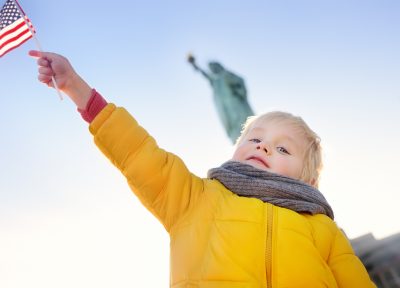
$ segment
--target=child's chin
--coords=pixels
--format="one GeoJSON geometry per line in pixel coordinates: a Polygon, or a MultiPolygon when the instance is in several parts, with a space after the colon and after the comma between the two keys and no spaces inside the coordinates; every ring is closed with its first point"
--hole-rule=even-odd
{"type": "Polygon", "coordinates": [[[258,161],[252,160],[248,160],[247,159],[246,164],[253,166],[253,167],[264,171],[273,172],[263,164],[258,161]]]}

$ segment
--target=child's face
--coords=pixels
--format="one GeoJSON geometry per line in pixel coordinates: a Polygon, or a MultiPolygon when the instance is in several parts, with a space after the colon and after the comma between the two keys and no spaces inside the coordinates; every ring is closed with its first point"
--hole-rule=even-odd
{"type": "Polygon", "coordinates": [[[292,178],[296,179],[300,179],[303,168],[303,159],[306,146],[306,141],[302,135],[293,127],[283,122],[278,122],[269,120],[260,120],[253,124],[249,131],[238,145],[233,155],[232,160],[244,163],[260,169],[292,178]]]}

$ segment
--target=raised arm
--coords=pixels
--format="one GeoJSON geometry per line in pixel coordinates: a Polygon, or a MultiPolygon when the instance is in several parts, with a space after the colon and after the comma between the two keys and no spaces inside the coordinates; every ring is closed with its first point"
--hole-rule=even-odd
{"type": "Polygon", "coordinates": [[[185,213],[197,204],[203,190],[203,180],[191,173],[179,157],[160,148],[153,137],[149,135],[125,109],[109,104],[93,121],[89,127],[97,146],[104,154],[122,173],[126,178],[131,189],[150,212],[156,216],[168,231],[177,223],[185,213]]]}
{"type": "Polygon", "coordinates": [[[79,110],[89,111],[93,110],[97,111],[95,117],[91,117],[89,129],[93,135],[95,143],[104,154],[125,176],[132,190],[140,200],[162,223],[168,231],[184,215],[186,211],[194,205],[202,194],[203,188],[203,180],[191,173],[181,159],[173,154],[165,151],[158,146],[154,138],[150,136],[124,108],[117,107],[113,104],[109,104],[77,74],[64,56],[53,53],[30,51],[31,56],[38,58],[39,72],[38,80],[53,88],[51,78],[54,77],[61,91],[68,95],[76,104],[79,110]],[[96,101],[96,97],[105,101],[100,101],[100,109],[90,109],[96,101]]]}

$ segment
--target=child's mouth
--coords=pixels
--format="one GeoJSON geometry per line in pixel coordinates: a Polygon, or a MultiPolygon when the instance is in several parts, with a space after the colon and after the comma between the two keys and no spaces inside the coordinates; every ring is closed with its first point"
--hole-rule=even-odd
{"type": "Polygon", "coordinates": [[[269,168],[269,166],[263,159],[258,157],[253,156],[251,157],[250,157],[246,160],[252,160],[266,167],[267,168],[269,168]]]}

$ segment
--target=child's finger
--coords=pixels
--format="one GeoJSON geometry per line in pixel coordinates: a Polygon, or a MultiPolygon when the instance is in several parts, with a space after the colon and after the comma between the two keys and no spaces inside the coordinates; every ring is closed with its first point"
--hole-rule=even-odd
{"type": "Polygon", "coordinates": [[[30,56],[37,58],[39,58],[37,62],[40,66],[44,66],[48,67],[51,66],[51,63],[56,56],[58,55],[50,52],[45,52],[34,50],[30,50],[29,53],[30,56]]]}
{"type": "Polygon", "coordinates": [[[37,61],[37,63],[39,66],[50,67],[50,64],[48,60],[44,58],[39,58],[37,61]]]}
{"type": "Polygon", "coordinates": [[[39,67],[38,71],[39,71],[40,74],[48,76],[54,76],[54,73],[52,69],[48,67],[39,67]]]}
{"type": "Polygon", "coordinates": [[[49,59],[54,55],[56,54],[49,52],[44,52],[36,50],[31,50],[27,53],[31,56],[35,58],[47,58],[49,59]]]}
{"type": "Polygon", "coordinates": [[[50,81],[51,83],[52,78],[51,76],[40,74],[38,77],[38,79],[40,82],[48,84],[50,81]]]}

